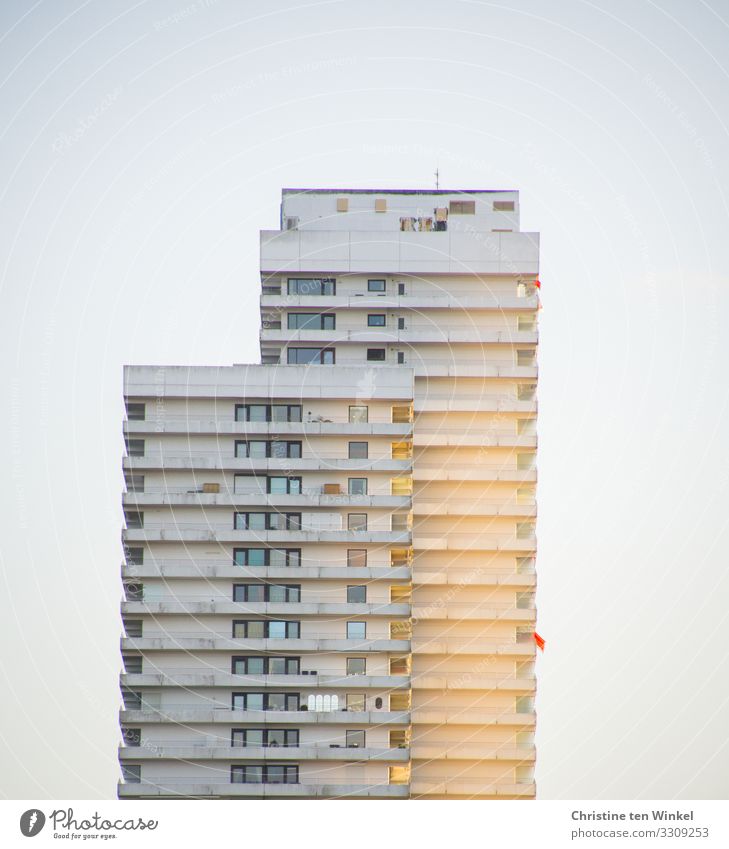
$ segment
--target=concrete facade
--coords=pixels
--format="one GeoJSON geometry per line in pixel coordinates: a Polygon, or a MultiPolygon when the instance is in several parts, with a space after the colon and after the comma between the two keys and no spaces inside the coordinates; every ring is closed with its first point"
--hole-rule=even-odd
{"type": "Polygon", "coordinates": [[[128,367],[125,475],[123,693],[120,797],[179,796],[231,798],[533,798],[535,708],[536,384],[538,234],[520,233],[517,192],[453,192],[284,190],[280,231],[261,232],[261,365],[212,368],[128,367]]]}

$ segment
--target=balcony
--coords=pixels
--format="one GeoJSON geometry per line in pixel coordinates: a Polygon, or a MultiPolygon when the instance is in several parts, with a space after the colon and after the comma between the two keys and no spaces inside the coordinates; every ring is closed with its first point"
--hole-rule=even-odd
{"type": "Polygon", "coordinates": [[[474,655],[483,656],[492,655],[519,658],[534,658],[536,651],[536,646],[533,640],[521,642],[494,639],[472,638],[426,639],[415,637],[412,641],[412,653],[428,655],[474,655]]]}
{"type": "Polygon", "coordinates": [[[380,762],[401,763],[410,761],[410,751],[406,749],[391,748],[349,747],[343,744],[339,745],[313,744],[293,747],[283,746],[255,747],[231,746],[229,742],[220,741],[206,742],[188,740],[168,740],[131,747],[119,747],[119,758],[123,761],[178,760],[190,761],[209,760],[238,761],[242,759],[260,761],[313,761],[380,762]]]}
{"type": "MultiPolygon", "coordinates": [[[[537,398],[521,400],[514,394],[502,394],[492,393],[485,390],[481,396],[475,397],[467,397],[457,396],[453,393],[441,392],[428,392],[415,399],[414,406],[415,413],[426,412],[458,412],[473,413],[477,412],[512,413],[536,413],[538,407],[537,398]]],[[[420,396],[419,391],[415,396],[420,396]]]]}
{"type": "MultiPolygon", "coordinates": [[[[364,314],[360,319],[363,325],[361,329],[324,330],[316,329],[293,330],[281,329],[261,329],[260,342],[284,345],[292,343],[355,344],[386,344],[391,345],[442,344],[453,345],[461,343],[470,344],[536,345],[538,341],[538,331],[499,330],[471,326],[468,316],[464,314],[462,323],[443,324],[436,318],[426,327],[415,327],[410,323],[407,329],[399,329],[395,327],[367,328],[364,314]]],[[[381,302],[399,300],[392,297],[376,298],[363,296],[349,299],[350,304],[355,300],[355,306],[367,311],[387,309],[388,305],[381,302]],[[367,300],[369,304],[365,309],[361,304],[361,300],[367,300]]],[[[420,296],[400,297],[400,309],[412,308],[412,301],[420,296]]],[[[447,318],[451,320],[455,317],[450,313],[447,318]]]]}
{"type": "MultiPolygon", "coordinates": [[[[333,455],[327,456],[331,452],[322,452],[321,455],[301,458],[238,458],[231,456],[224,456],[222,451],[217,453],[212,451],[200,451],[149,453],[144,456],[124,456],[123,461],[123,468],[128,471],[191,470],[210,470],[240,472],[264,472],[292,474],[298,471],[320,471],[325,470],[347,472],[359,471],[374,472],[408,472],[412,466],[412,460],[394,460],[389,458],[351,459],[333,455]]],[[[227,450],[233,451],[231,445],[227,450]]]]}
{"type": "Polygon", "coordinates": [[[537,537],[533,535],[521,538],[514,535],[486,533],[462,533],[457,531],[440,533],[422,532],[416,528],[413,533],[413,545],[416,550],[430,551],[437,550],[462,550],[532,552],[537,550],[537,537]]]}
{"type": "Polygon", "coordinates": [[[497,691],[521,693],[534,693],[536,686],[536,676],[517,676],[506,674],[501,675],[497,673],[487,674],[480,674],[471,672],[438,674],[434,673],[414,674],[411,679],[412,689],[445,691],[449,690],[486,691],[497,691]]]}
{"type": "Polygon", "coordinates": [[[119,783],[117,790],[118,798],[152,798],[156,797],[179,798],[248,798],[252,799],[317,798],[327,799],[354,798],[389,799],[404,799],[409,797],[409,787],[405,785],[316,784],[310,782],[297,784],[242,784],[219,781],[212,781],[200,778],[185,780],[150,779],[137,783],[119,783]]]}
{"type": "MultiPolygon", "coordinates": [[[[413,708],[411,715],[413,724],[442,726],[449,725],[507,726],[532,728],[536,726],[536,712],[516,713],[513,709],[507,710],[485,706],[481,707],[473,707],[469,706],[459,707],[433,707],[413,708]]],[[[412,744],[413,757],[422,757],[417,751],[417,744],[412,744]]]]}
{"type": "Polygon", "coordinates": [[[428,464],[424,457],[423,461],[416,461],[413,466],[412,473],[414,479],[422,481],[468,481],[491,482],[533,483],[537,481],[537,468],[523,469],[518,469],[516,464],[497,464],[475,463],[468,465],[453,463],[428,464]]]}
{"type": "Polygon", "coordinates": [[[421,428],[416,425],[413,437],[414,447],[444,446],[491,448],[505,447],[512,448],[527,448],[536,449],[538,440],[536,434],[517,434],[512,431],[504,431],[482,430],[479,426],[467,425],[460,427],[421,428]]]}
{"type": "Polygon", "coordinates": [[[381,710],[364,712],[343,710],[333,711],[254,711],[232,710],[229,704],[210,703],[180,704],[158,707],[146,705],[136,709],[122,709],[119,713],[120,722],[128,726],[136,724],[179,723],[186,724],[218,724],[231,726],[250,725],[256,727],[261,726],[301,725],[376,726],[410,726],[410,712],[381,710]]]}
{"type": "Polygon", "coordinates": [[[237,638],[215,634],[209,631],[198,632],[165,632],[138,637],[121,637],[121,651],[209,650],[214,651],[219,650],[256,653],[265,652],[289,653],[328,652],[348,652],[357,653],[386,652],[408,653],[410,649],[409,640],[374,639],[366,640],[325,638],[277,639],[255,639],[237,638]]]}
{"type": "Polygon", "coordinates": [[[412,608],[412,618],[421,621],[451,620],[456,621],[496,621],[526,623],[535,622],[537,613],[536,608],[526,609],[518,609],[512,604],[487,601],[483,602],[459,602],[449,601],[442,603],[437,602],[429,603],[413,603],[412,608]]]}
{"type": "Polygon", "coordinates": [[[504,798],[533,798],[536,794],[536,787],[534,783],[525,784],[493,780],[486,778],[482,779],[447,777],[420,778],[414,772],[411,787],[411,797],[416,798],[429,796],[466,798],[479,797],[504,798]]]}
{"type": "MultiPolygon", "coordinates": [[[[325,272],[330,276],[353,273],[369,273],[376,267],[380,275],[483,274],[535,277],[539,270],[539,233],[486,231],[473,233],[449,229],[445,231],[422,232],[393,230],[385,233],[351,230],[304,230],[264,231],[260,232],[260,270],[265,279],[276,274],[293,275],[325,272]]],[[[411,297],[413,307],[426,308],[434,301],[433,307],[462,309],[493,303],[495,308],[508,308],[508,302],[515,301],[519,309],[537,308],[537,298],[498,298],[490,292],[467,291],[411,297]]],[[[373,302],[399,299],[384,297],[287,296],[263,294],[261,298],[262,309],[280,306],[337,306],[326,301],[340,301],[342,306],[354,306],[358,300],[373,302]]]]}
{"type": "Polygon", "coordinates": [[[272,530],[258,531],[233,529],[230,523],[190,523],[169,521],[161,523],[145,523],[145,528],[129,528],[122,531],[122,539],[128,543],[141,542],[213,542],[233,544],[258,543],[279,543],[293,546],[299,543],[345,543],[355,547],[361,544],[377,543],[404,546],[411,545],[411,533],[407,531],[374,530],[360,531],[338,530],[272,530]]]}
{"type": "Polygon", "coordinates": [[[142,600],[122,600],[121,605],[122,614],[183,615],[217,615],[221,614],[250,615],[269,617],[293,616],[300,617],[312,616],[359,617],[408,617],[410,613],[410,604],[372,603],[282,602],[233,602],[229,597],[212,600],[209,595],[203,598],[172,596],[146,598],[142,600]]]}
{"type": "MultiPolygon", "coordinates": [[[[323,418],[313,415],[308,419],[305,412],[305,420],[301,422],[253,422],[237,421],[230,417],[209,418],[170,416],[164,415],[143,420],[125,420],[124,432],[130,436],[156,436],[160,434],[183,435],[257,436],[303,436],[310,437],[335,435],[344,436],[372,436],[405,437],[412,431],[412,425],[405,423],[375,422],[351,422],[343,418],[323,418]]],[[[317,401],[311,400],[311,406],[315,408],[317,401]]]]}
{"type": "MultiPolygon", "coordinates": [[[[442,310],[452,317],[460,312],[469,313],[480,311],[486,312],[515,310],[526,313],[539,308],[539,298],[535,295],[524,298],[487,292],[476,292],[472,289],[459,294],[453,292],[432,294],[416,292],[409,295],[376,294],[365,292],[359,295],[286,295],[279,292],[260,295],[261,311],[298,309],[303,308],[325,312],[341,309],[348,312],[359,310],[368,312],[390,310],[409,311],[442,310]]],[[[505,331],[517,342],[535,342],[536,331],[505,331]]],[[[328,331],[317,331],[324,334],[328,331]]]]}
{"type": "MultiPolygon", "coordinates": [[[[440,759],[470,761],[475,760],[490,760],[514,762],[521,764],[534,763],[536,758],[536,747],[516,747],[512,741],[501,745],[473,743],[433,742],[422,742],[413,740],[411,752],[413,760],[436,760],[440,759]]],[[[413,764],[413,769],[417,768],[417,764],[413,764]]]]}
{"type": "MultiPolygon", "coordinates": [[[[382,675],[340,675],[330,674],[244,675],[231,673],[229,669],[215,669],[201,660],[198,666],[173,668],[162,671],[158,670],[141,673],[121,673],[120,684],[125,687],[134,689],[142,687],[241,688],[254,687],[288,689],[348,689],[385,690],[410,689],[410,678],[406,676],[382,675]]],[[[308,663],[316,666],[316,661],[313,657],[308,663]]],[[[146,666],[151,667],[151,662],[147,657],[146,666]]]]}
{"type": "Polygon", "coordinates": [[[122,564],[122,578],[153,578],[162,577],[168,579],[180,578],[229,579],[263,578],[268,580],[280,579],[300,581],[337,580],[357,580],[399,582],[410,582],[412,575],[411,566],[350,567],[333,561],[332,565],[291,567],[272,566],[250,567],[237,565],[233,563],[231,558],[223,559],[202,559],[195,561],[188,559],[160,558],[151,559],[142,564],[122,564]]]}
{"type": "Polygon", "coordinates": [[[413,513],[417,516],[437,516],[450,515],[454,516],[505,517],[536,517],[537,513],[536,500],[518,501],[512,498],[492,499],[480,497],[466,499],[451,496],[433,497],[421,497],[416,493],[413,499],[413,513]]]}
{"type": "Polygon", "coordinates": [[[206,493],[196,490],[191,486],[145,487],[144,492],[127,492],[123,494],[123,505],[133,507],[155,506],[234,507],[252,506],[297,507],[302,508],[323,507],[401,509],[409,508],[411,502],[409,497],[383,494],[379,495],[350,495],[345,492],[338,494],[324,494],[321,487],[304,489],[301,495],[269,494],[260,491],[247,493],[234,491],[233,487],[228,488],[222,483],[219,493],[206,493]]]}
{"type": "Polygon", "coordinates": [[[478,586],[526,588],[531,588],[536,586],[537,579],[535,571],[525,572],[505,572],[483,568],[464,569],[454,568],[445,570],[423,567],[417,567],[414,571],[414,579],[418,584],[432,586],[462,586],[466,584],[474,587],[478,586]]]}

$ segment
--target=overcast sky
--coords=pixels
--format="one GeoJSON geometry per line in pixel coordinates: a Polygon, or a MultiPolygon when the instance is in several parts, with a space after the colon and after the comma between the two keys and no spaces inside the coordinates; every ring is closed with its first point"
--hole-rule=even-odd
{"type": "Polygon", "coordinates": [[[520,190],[523,229],[542,233],[540,388],[539,629],[548,642],[539,664],[538,790],[540,798],[727,798],[728,793],[727,528],[727,335],[727,162],[729,9],[727,3],[671,0],[516,0],[261,2],[214,0],[130,2],[3,2],[0,8],[0,356],[2,486],[0,490],[1,794],[8,798],[112,798],[117,781],[122,419],[122,364],[258,362],[257,230],[277,227],[281,187],[432,187],[437,167],[442,188],[504,188],[520,190]]]}

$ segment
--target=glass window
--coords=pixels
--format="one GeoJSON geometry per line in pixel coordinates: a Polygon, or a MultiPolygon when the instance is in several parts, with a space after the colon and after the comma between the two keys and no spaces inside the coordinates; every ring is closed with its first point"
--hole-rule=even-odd
{"type": "Polygon", "coordinates": [[[305,295],[313,296],[324,295],[334,295],[336,291],[336,284],[334,278],[289,278],[287,282],[287,290],[289,295],[305,295]]]}
{"type": "Polygon", "coordinates": [[[284,477],[268,477],[268,494],[286,494],[288,490],[288,478],[284,477]]]}
{"type": "Polygon", "coordinates": [[[386,314],[369,314],[367,317],[367,323],[368,327],[385,327],[386,323],[386,314]]]}
{"type": "Polygon", "coordinates": [[[365,423],[368,421],[368,407],[365,405],[353,405],[349,407],[349,423],[358,423],[360,422],[365,423]]]}
{"type": "Polygon", "coordinates": [[[276,567],[285,567],[287,564],[286,549],[274,549],[269,552],[270,558],[270,565],[276,567]]]}
{"type": "Polygon", "coordinates": [[[346,704],[348,711],[355,711],[364,712],[366,708],[365,698],[365,694],[352,694],[350,693],[346,695],[346,704]]]}
{"type": "Polygon", "coordinates": [[[365,748],[365,730],[346,730],[346,744],[347,748],[365,748]]]}
{"type": "Polygon", "coordinates": [[[351,549],[347,551],[347,567],[367,567],[367,551],[363,549],[351,549]]]}
{"type": "Polygon", "coordinates": [[[362,675],[366,674],[366,659],[363,657],[350,657],[346,659],[346,671],[347,675],[362,675]]]}
{"type": "Polygon", "coordinates": [[[367,494],[367,478],[348,478],[348,491],[349,495],[363,496],[367,494]]]}
{"type": "Polygon", "coordinates": [[[367,531],[367,514],[363,513],[350,513],[348,516],[348,529],[351,531],[367,531]]]}
{"type": "Polygon", "coordinates": [[[131,402],[127,401],[126,404],[127,419],[130,421],[141,421],[145,420],[145,403],[141,402],[131,402]]]}
{"type": "Polygon", "coordinates": [[[265,630],[266,623],[263,621],[251,621],[247,623],[246,633],[246,637],[252,639],[262,639],[266,637],[265,630]]]}
{"type": "Polygon", "coordinates": [[[270,621],[268,624],[268,636],[273,639],[286,639],[286,630],[287,623],[280,621],[270,621]]]}
{"type": "Polygon", "coordinates": [[[335,314],[307,313],[288,313],[288,329],[314,329],[331,330],[335,329],[335,314]]]}
{"type": "Polygon", "coordinates": [[[348,447],[348,457],[351,459],[368,459],[368,442],[356,441],[353,442],[349,442],[348,447]]]}
{"type": "Polygon", "coordinates": [[[127,453],[129,457],[143,457],[145,454],[145,439],[133,439],[125,438],[127,453]]]}
{"type": "Polygon", "coordinates": [[[264,695],[263,693],[249,693],[244,695],[245,703],[245,709],[250,710],[263,710],[265,702],[264,695]]]}
{"type": "Polygon", "coordinates": [[[366,595],[367,589],[365,585],[347,586],[347,603],[366,603],[366,595]]]}
{"type": "Polygon", "coordinates": [[[347,635],[347,639],[355,639],[360,640],[366,638],[366,623],[361,621],[351,621],[347,623],[347,627],[346,631],[347,635]]]}
{"type": "Polygon", "coordinates": [[[368,348],[366,357],[367,361],[385,361],[386,357],[386,353],[384,348],[368,348]]]}
{"type": "Polygon", "coordinates": [[[386,286],[386,281],[383,279],[369,279],[368,282],[368,288],[367,286],[369,292],[385,292],[386,286]]]}
{"type": "Polygon", "coordinates": [[[248,729],[246,733],[246,746],[264,746],[265,733],[263,729],[248,729]]]}
{"type": "Polygon", "coordinates": [[[334,349],[304,348],[295,348],[289,347],[287,350],[287,364],[334,364],[335,360],[334,349]]]}
{"type": "Polygon", "coordinates": [[[252,404],[247,406],[247,421],[256,422],[267,422],[267,405],[263,404],[252,404]]]}

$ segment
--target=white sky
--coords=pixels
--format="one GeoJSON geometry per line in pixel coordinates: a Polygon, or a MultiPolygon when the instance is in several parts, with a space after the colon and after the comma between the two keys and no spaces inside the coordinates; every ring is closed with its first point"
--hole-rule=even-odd
{"type": "Polygon", "coordinates": [[[515,0],[268,2],[14,2],[0,6],[0,356],[0,395],[8,406],[0,419],[1,601],[0,795],[10,798],[112,798],[117,781],[122,364],[257,362],[257,231],[277,226],[281,186],[430,187],[437,166],[443,188],[515,188],[521,191],[522,229],[542,232],[540,391],[539,629],[548,642],[539,664],[538,788],[541,798],[727,798],[728,663],[727,658],[727,335],[719,318],[727,300],[727,50],[729,11],[725,3],[633,0],[515,0]]]}

